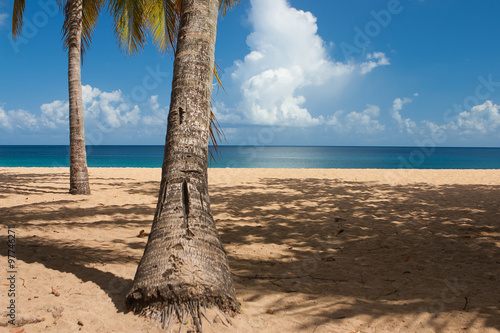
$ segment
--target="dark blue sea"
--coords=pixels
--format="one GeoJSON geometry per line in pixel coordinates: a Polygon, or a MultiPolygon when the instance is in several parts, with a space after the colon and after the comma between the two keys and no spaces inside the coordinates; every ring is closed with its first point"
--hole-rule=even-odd
{"type": "MultiPolygon", "coordinates": [[[[390,169],[398,168],[425,169],[500,169],[500,148],[404,147],[371,147],[279,146],[219,146],[219,153],[213,152],[215,159],[210,161],[209,167],[216,168],[365,168],[390,169]]],[[[157,168],[161,167],[163,155],[163,146],[100,146],[87,146],[88,167],[134,167],[157,168]]],[[[0,167],[69,167],[69,146],[50,146],[34,145],[32,146],[0,146],[0,167]]]]}

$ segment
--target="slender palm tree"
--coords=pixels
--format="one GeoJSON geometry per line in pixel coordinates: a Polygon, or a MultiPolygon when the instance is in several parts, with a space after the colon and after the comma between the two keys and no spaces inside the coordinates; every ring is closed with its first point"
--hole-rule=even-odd
{"type": "MultiPolygon", "coordinates": [[[[219,0],[189,0],[163,1],[150,1],[153,6],[144,11],[147,23],[152,31],[153,38],[164,48],[171,44],[175,45],[174,71],[159,198],[149,238],[135,276],[133,286],[127,297],[127,302],[131,309],[137,313],[158,319],[165,325],[170,324],[176,315],[180,320],[190,315],[197,330],[202,331],[201,310],[207,306],[215,306],[229,314],[237,313],[240,305],[235,296],[234,287],[227,260],[210,208],[207,177],[209,132],[211,115],[210,106],[217,22],[219,7],[224,11],[239,1],[225,0],[219,4],[219,0]],[[177,23],[170,18],[177,18],[177,23]]],[[[130,50],[143,45],[139,30],[131,24],[124,25],[124,36],[119,37],[130,50]]],[[[130,6],[127,11],[129,15],[135,10],[130,6]]]]}
{"type": "MultiPolygon", "coordinates": [[[[176,42],[179,29],[180,19],[183,0],[108,0],[108,6],[110,12],[114,18],[114,31],[121,49],[130,55],[137,53],[143,48],[146,42],[146,30],[150,31],[153,41],[157,46],[160,52],[175,51],[176,42]]],[[[210,109],[210,125],[209,130],[210,140],[217,151],[218,144],[217,139],[225,138],[213,112],[210,109]]],[[[220,0],[219,4],[220,10],[224,16],[231,8],[238,4],[241,0],[220,0]]],[[[218,84],[222,86],[215,63],[213,72],[218,84]]],[[[211,151],[209,156],[213,157],[211,151]]]]}
{"type": "MultiPolygon", "coordinates": [[[[63,27],[64,41],[64,45],[68,52],[68,74],[69,108],[70,154],[70,188],[69,192],[72,194],[90,194],[85,145],[85,139],[83,109],[81,78],[81,56],[85,52],[85,48],[89,46],[93,31],[96,25],[99,14],[103,5],[104,0],[69,0],[65,1],[59,0],[59,5],[64,9],[65,19],[63,27]]],[[[18,37],[22,30],[23,20],[23,16],[25,8],[25,0],[15,0],[13,9],[12,32],[13,38],[18,37]]]]}

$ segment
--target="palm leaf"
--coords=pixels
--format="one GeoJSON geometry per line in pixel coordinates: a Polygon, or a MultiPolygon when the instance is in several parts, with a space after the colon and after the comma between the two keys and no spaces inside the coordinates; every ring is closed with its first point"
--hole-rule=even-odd
{"type": "Polygon", "coordinates": [[[18,37],[20,34],[22,30],[23,20],[23,16],[25,8],[25,0],[14,0],[13,12],[12,23],[12,34],[13,38],[18,37]]]}
{"type": "Polygon", "coordinates": [[[223,16],[225,16],[228,10],[232,9],[234,7],[239,3],[242,1],[240,0],[220,0],[219,6],[219,10],[220,10],[223,16]]]}
{"type": "Polygon", "coordinates": [[[146,24],[144,11],[146,7],[147,0],[109,0],[108,9],[114,20],[114,30],[119,46],[129,54],[133,54],[139,52],[143,47],[146,41],[145,37],[146,24]]]}
{"type": "MultiPolygon", "coordinates": [[[[89,49],[94,30],[97,24],[97,20],[104,4],[104,0],[82,0],[82,22],[81,45],[82,63],[83,61],[83,56],[88,48],[89,49]]],[[[58,0],[58,4],[64,10],[65,18],[62,29],[64,44],[64,49],[67,50],[70,42],[70,30],[72,22],[72,18],[69,14],[69,10],[70,0],[58,0]]]]}
{"type": "Polygon", "coordinates": [[[152,1],[148,1],[148,6],[146,9],[146,14],[151,35],[153,41],[161,51],[166,51],[170,48],[175,52],[176,41],[179,28],[181,9],[182,11],[182,1],[158,0],[154,0],[152,1]]]}
{"type": "MultiPolygon", "coordinates": [[[[220,125],[217,120],[214,113],[210,108],[210,137],[213,146],[217,154],[219,152],[217,139],[215,135],[216,133],[219,140],[223,138],[226,143],[228,143],[220,125]]],[[[228,10],[232,8],[238,4],[242,0],[220,0],[219,5],[219,9],[224,17],[228,10]]],[[[213,72],[216,79],[220,87],[226,92],[218,74],[218,66],[215,62],[213,72]]],[[[215,160],[214,156],[210,152],[210,157],[215,160]]]]}
{"type": "MultiPolygon", "coordinates": [[[[209,129],[210,141],[212,142],[212,146],[213,146],[216,153],[219,153],[219,147],[218,140],[224,139],[223,140],[227,143],[228,143],[220,125],[217,120],[215,115],[213,112],[212,108],[210,106],[210,124],[209,129]]],[[[215,158],[210,150],[209,151],[210,155],[210,159],[215,161],[215,158]]]]}
{"type": "Polygon", "coordinates": [[[97,24],[97,20],[99,16],[104,5],[104,0],[83,0],[82,9],[83,10],[82,17],[82,45],[81,49],[82,57],[86,50],[90,48],[91,38],[92,40],[93,33],[97,24]]]}

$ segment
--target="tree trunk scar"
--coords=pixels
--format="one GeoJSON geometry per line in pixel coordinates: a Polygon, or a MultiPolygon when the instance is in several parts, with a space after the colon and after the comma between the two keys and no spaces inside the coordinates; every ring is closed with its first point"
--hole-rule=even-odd
{"type": "Polygon", "coordinates": [[[156,220],[160,217],[166,200],[166,193],[168,188],[168,184],[166,181],[165,184],[162,186],[160,186],[159,201],[158,205],[157,206],[157,210],[155,215],[154,218],[156,220]]]}
{"type": "Polygon", "coordinates": [[[179,125],[181,125],[183,120],[183,114],[185,113],[183,109],[181,108],[183,107],[179,107],[178,111],[179,117],[179,125]]]}
{"type": "Polygon", "coordinates": [[[188,228],[188,221],[187,221],[189,214],[189,195],[187,181],[185,180],[183,180],[182,185],[182,201],[184,213],[185,221],[185,227],[188,228]]]}
{"type": "Polygon", "coordinates": [[[184,226],[186,230],[186,233],[184,237],[189,240],[190,239],[194,237],[194,233],[190,230],[189,225],[190,202],[189,197],[189,195],[188,184],[185,178],[182,183],[182,202],[184,214],[184,226]]]}
{"type": "Polygon", "coordinates": [[[203,211],[204,211],[204,207],[202,194],[200,190],[199,194],[200,200],[200,205],[203,211]]]}

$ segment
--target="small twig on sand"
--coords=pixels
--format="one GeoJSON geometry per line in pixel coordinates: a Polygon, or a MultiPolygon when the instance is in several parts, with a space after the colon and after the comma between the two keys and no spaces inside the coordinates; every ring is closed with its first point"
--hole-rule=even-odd
{"type": "Polygon", "coordinates": [[[467,307],[468,303],[468,298],[469,297],[465,296],[465,304],[463,308],[463,311],[465,311],[467,307]]]}

